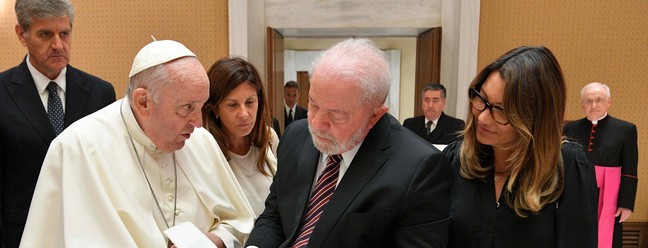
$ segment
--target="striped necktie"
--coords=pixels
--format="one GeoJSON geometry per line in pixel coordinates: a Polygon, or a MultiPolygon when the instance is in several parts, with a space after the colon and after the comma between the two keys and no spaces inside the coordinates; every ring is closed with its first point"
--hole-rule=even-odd
{"type": "Polygon", "coordinates": [[[433,121],[428,121],[426,124],[426,132],[428,135],[434,130],[434,126],[435,126],[433,121]]]}
{"type": "Polygon", "coordinates": [[[342,156],[338,154],[336,155],[332,155],[328,157],[327,164],[317,181],[315,188],[311,194],[306,214],[302,222],[302,226],[300,229],[298,237],[292,247],[295,248],[300,248],[307,247],[310,237],[322,213],[325,206],[329,201],[335,189],[338,179],[340,164],[342,156]]]}
{"type": "Polygon", "coordinates": [[[58,86],[57,86],[56,82],[52,81],[48,84],[47,89],[49,93],[47,110],[50,121],[54,129],[56,136],[62,132],[64,128],[64,113],[62,103],[57,91],[58,86]]]}

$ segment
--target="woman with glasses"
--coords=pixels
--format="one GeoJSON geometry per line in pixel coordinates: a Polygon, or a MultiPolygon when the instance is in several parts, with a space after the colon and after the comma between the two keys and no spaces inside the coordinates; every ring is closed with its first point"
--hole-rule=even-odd
{"type": "Polygon", "coordinates": [[[204,127],[214,136],[244,192],[249,203],[257,216],[264,210],[264,202],[269,193],[269,187],[276,170],[276,148],[279,141],[277,135],[271,127],[271,119],[268,108],[267,97],[265,88],[256,69],[252,64],[241,58],[226,58],[216,61],[207,72],[210,83],[210,95],[202,111],[204,127]]]}
{"type": "Polygon", "coordinates": [[[469,89],[470,109],[462,139],[449,145],[444,151],[452,164],[455,178],[451,196],[451,222],[449,230],[449,247],[596,247],[597,209],[597,190],[592,162],[580,146],[563,140],[562,128],[566,97],[565,83],[559,64],[551,51],[544,47],[519,47],[508,52],[483,69],[472,82],[469,89]]]}

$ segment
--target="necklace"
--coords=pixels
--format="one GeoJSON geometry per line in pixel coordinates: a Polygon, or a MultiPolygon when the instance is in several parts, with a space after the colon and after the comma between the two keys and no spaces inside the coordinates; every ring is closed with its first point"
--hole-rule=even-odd
{"type": "Polygon", "coordinates": [[[145,171],[141,160],[138,152],[135,146],[133,139],[129,130],[126,124],[122,109],[121,108],[125,100],[122,100],[120,107],[120,113],[121,117],[126,129],[131,144],[137,158],[138,163],[141,169],[157,207],[165,224],[167,229],[175,225],[177,206],[177,164],[175,156],[175,152],[173,152],[172,156],[174,167],[174,177],[175,175],[174,183],[175,181],[174,190],[174,211],[172,212],[173,218],[171,225],[170,226],[162,210],[155,193],[152,188],[151,184],[145,171]]]}
{"type": "Polygon", "coordinates": [[[509,176],[510,172],[494,172],[494,180],[495,182],[499,182],[501,178],[502,179],[508,177],[508,174],[509,176]]]}

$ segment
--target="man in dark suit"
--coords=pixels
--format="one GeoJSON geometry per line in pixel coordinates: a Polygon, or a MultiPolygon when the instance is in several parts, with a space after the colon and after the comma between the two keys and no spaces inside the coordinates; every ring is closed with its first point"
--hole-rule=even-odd
{"type": "Polygon", "coordinates": [[[447,115],[443,111],[446,101],[446,88],[441,84],[427,84],[422,91],[422,108],[424,115],[406,119],[402,125],[409,129],[432,144],[448,144],[455,140],[459,131],[463,130],[465,124],[464,121],[447,115]]]}
{"type": "Polygon", "coordinates": [[[622,247],[622,223],[628,219],[633,211],[638,182],[637,171],[638,158],[637,135],[637,127],[633,124],[613,117],[608,114],[608,110],[611,106],[611,94],[608,86],[594,81],[581,89],[581,105],[587,117],[566,124],[564,128],[564,134],[569,139],[574,139],[587,150],[595,165],[597,181],[599,188],[599,211],[598,241],[599,247],[622,247]]]}
{"type": "Polygon", "coordinates": [[[115,101],[115,93],[112,85],[96,77],[68,65],[74,14],[74,10],[68,0],[18,0],[15,5],[19,23],[14,28],[21,44],[27,48],[28,54],[20,65],[0,73],[0,132],[1,204],[1,228],[0,243],[5,247],[18,247],[22,234],[39,172],[50,143],[60,131],[75,121],[115,101]]]}
{"type": "Polygon", "coordinates": [[[294,81],[288,81],[284,86],[284,97],[285,103],[284,108],[285,106],[284,119],[284,128],[289,127],[287,126],[296,120],[303,119],[307,117],[307,109],[297,104],[297,100],[299,99],[300,89],[299,85],[294,81]]]}
{"type": "Polygon", "coordinates": [[[330,48],[316,61],[311,79],[309,111],[307,120],[297,121],[286,130],[279,147],[278,170],[270,189],[265,209],[258,219],[246,245],[250,247],[446,247],[449,221],[449,193],[452,182],[451,170],[447,159],[437,150],[401,126],[396,119],[387,113],[387,107],[384,103],[390,87],[389,67],[382,53],[371,41],[364,39],[349,39],[330,48]]]}

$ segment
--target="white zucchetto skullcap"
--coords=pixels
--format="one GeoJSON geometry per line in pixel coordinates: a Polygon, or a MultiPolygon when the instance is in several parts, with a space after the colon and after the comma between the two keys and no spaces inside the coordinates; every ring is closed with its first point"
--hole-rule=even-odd
{"type": "Polygon", "coordinates": [[[152,67],[183,57],[196,57],[196,55],[185,46],[177,41],[169,40],[162,40],[158,41],[153,41],[142,48],[134,58],[131,70],[129,74],[129,78],[132,77],[138,73],[152,67]]]}

